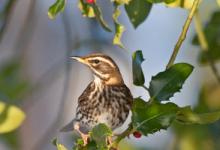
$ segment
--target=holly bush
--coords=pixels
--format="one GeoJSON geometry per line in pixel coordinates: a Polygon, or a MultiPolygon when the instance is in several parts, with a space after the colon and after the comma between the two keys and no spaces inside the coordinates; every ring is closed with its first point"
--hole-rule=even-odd
{"type": "MultiPolygon", "coordinates": [[[[149,94],[150,98],[146,99],[141,96],[134,98],[133,105],[131,111],[132,112],[131,121],[126,129],[120,135],[114,135],[112,130],[104,124],[100,124],[93,128],[89,133],[89,140],[86,146],[81,138],[77,139],[72,147],[76,150],[110,150],[119,149],[118,145],[123,140],[133,134],[134,137],[139,138],[142,136],[147,136],[155,133],[161,130],[165,130],[172,128],[177,139],[175,147],[181,149],[181,141],[187,142],[193,149],[205,149],[204,143],[207,139],[212,140],[216,143],[220,142],[212,137],[219,137],[215,132],[219,127],[220,112],[219,107],[214,106],[219,99],[219,85],[215,86],[211,85],[203,85],[198,103],[194,108],[191,106],[179,106],[169,100],[184,87],[184,84],[193,72],[194,68],[191,64],[184,62],[175,63],[175,60],[187,35],[188,30],[194,19],[196,33],[193,38],[192,44],[199,47],[200,51],[198,59],[199,64],[204,65],[209,65],[216,78],[217,84],[220,84],[220,78],[216,64],[220,58],[220,11],[216,10],[212,15],[208,22],[203,27],[200,17],[200,5],[205,2],[202,0],[112,0],[108,3],[112,5],[113,10],[112,17],[112,23],[106,21],[103,14],[103,10],[99,3],[102,0],[78,0],[78,7],[83,17],[95,19],[106,32],[113,32],[112,44],[118,46],[122,49],[128,49],[123,43],[123,34],[126,28],[119,20],[123,6],[132,26],[136,29],[147,19],[154,5],[162,4],[170,8],[178,8],[186,10],[188,14],[181,33],[174,47],[173,52],[165,68],[155,75],[153,75],[149,84],[145,83],[145,77],[141,65],[145,60],[141,50],[137,50],[131,55],[132,61],[133,84],[144,89],[149,94]],[[113,23],[114,26],[108,25],[113,23]]],[[[13,131],[19,127],[23,122],[26,115],[20,108],[18,102],[13,100],[20,100],[24,93],[28,91],[29,86],[27,82],[22,79],[20,75],[20,62],[12,62],[2,65],[0,72],[0,134],[12,132],[13,139],[15,136],[13,131]]],[[[0,10],[0,40],[7,24],[8,14],[16,0],[9,0],[5,7],[0,10]]],[[[57,0],[48,8],[48,18],[55,19],[57,15],[65,11],[66,4],[66,0],[57,0]]],[[[52,143],[60,150],[66,150],[68,149],[55,138],[52,143]]],[[[213,148],[220,149],[220,144],[211,144],[213,148]]],[[[220,5],[220,0],[216,0],[216,5],[220,5]]],[[[12,142],[15,140],[9,140],[12,142]]]]}
{"type": "MultiPolygon", "coordinates": [[[[207,109],[203,112],[198,112],[190,106],[181,107],[169,100],[181,90],[184,84],[190,76],[194,69],[192,65],[185,62],[175,63],[175,59],[185,39],[193,18],[194,16],[195,22],[196,34],[193,39],[192,43],[202,49],[199,56],[199,62],[202,64],[210,64],[211,67],[218,81],[220,80],[215,64],[220,58],[220,45],[219,40],[220,34],[220,12],[216,11],[204,28],[201,23],[199,13],[199,7],[203,0],[111,0],[113,8],[112,20],[114,24],[114,29],[112,29],[104,19],[101,7],[99,7],[98,0],[78,0],[78,6],[83,16],[87,18],[95,18],[102,28],[108,32],[114,32],[114,36],[112,40],[113,44],[125,49],[126,47],[121,40],[123,34],[125,30],[125,26],[118,20],[121,13],[121,7],[123,7],[131,23],[136,30],[147,18],[154,4],[161,3],[171,8],[178,7],[185,9],[189,12],[181,33],[166,68],[157,74],[152,76],[151,80],[148,87],[145,86],[145,79],[141,65],[145,60],[141,50],[138,50],[133,53],[132,58],[133,85],[143,87],[150,96],[149,100],[141,97],[134,98],[132,109],[132,119],[127,129],[119,135],[113,135],[111,130],[104,124],[100,124],[93,128],[89,133],[90,139],[86,146],[81,139],[77,140],[73,149],[78,150],[97,149],[101,150],[118,149],[119,142],[131,134],[138,138],[142,135],[147,136],[155,133],[161,130],[165,130],[173,124],[183,124],[182,128],[190,127],[195,124],[210,124],[215,122],[220,119],[220,111],[217,110],[209,112],[207,109]],[[112,142],[107,141],[110,138],[112,142]]],[[[61,12],[65,10],[66,0],[58,0],[48,9],[48,14],[49,18],[53,19],[61,12]]],[[[65,146],[54,140],[54,144],[58,150],[66,150],[65,146]]],[[[219,4],[219,0],[215,1],[219,4]]]]}

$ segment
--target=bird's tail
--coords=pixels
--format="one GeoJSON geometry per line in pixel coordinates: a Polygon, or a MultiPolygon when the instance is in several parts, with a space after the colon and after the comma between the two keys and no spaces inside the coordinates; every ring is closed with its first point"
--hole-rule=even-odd
{"type": "Polygon", "coordinates": [[[60,129],[60,132],[69,132],[74,130],[75,119],[73,120],[69,123],[60,129]]]}

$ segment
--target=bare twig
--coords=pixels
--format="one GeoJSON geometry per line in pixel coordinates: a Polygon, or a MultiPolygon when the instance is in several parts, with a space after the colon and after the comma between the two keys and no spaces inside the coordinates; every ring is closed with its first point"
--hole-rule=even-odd
{"type": "Polygon", "coordinates": [[[202,28],[202,25],[201,20],[199,15],[199,11],[198,10],[195,14],[195,27],[198,37],[199,42],[201,47],[201,51],[202,50],[206,53],[206,57],[215,76],[219,83],[220,85],[220,76],[218,71],[214,62],[210,56],[209,52],[208,54],[209,49],[209,45],[206,37],[204,32],[202,28]]]}
{"type": "Polygon", "coordinates": [[[173,64],[179,51],[182,44],[185,39],[190,25],[193,17],[199,5],[200,0],[195,0],[193,3],[193,5],[191,9],[183,27],[183,29],[176,44],[172,54],[168,63],[166,67],[166,69],[170,68],[173,64]]]}

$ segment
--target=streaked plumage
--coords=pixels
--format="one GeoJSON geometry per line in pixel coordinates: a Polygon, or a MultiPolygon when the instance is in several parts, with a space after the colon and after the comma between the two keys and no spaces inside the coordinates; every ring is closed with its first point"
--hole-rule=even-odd
{"type": "Polygon", "coordinates": [[[120,72],[115,62],[108,56],[101,54],[94,54],[83,57],[72,57],[87,65],[92,71],[94,75],[94,79],[87,87],[81,95],[78,100],[78,105],[77,109],[76,116],[71,123],[63,128],[63,131],[67,131],[72,130],[75,124],[78,123],[80,128],[80,132],[86,133],[90,130],[96,125],[100,123],[104,123],[114,130],[119,127],[124,123],[128,116],[130,108],[131,108],[132,100],[133,99],[130,91],[124,83],[120,72]]]}

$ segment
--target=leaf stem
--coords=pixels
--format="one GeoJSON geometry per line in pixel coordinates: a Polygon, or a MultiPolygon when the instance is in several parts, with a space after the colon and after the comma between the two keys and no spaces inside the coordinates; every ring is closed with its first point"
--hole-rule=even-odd
{"type": "Polygon", "coordinates": [[[175,60],[181,46],[186,37],[187,32],[192,21],[192,19],[197,9],[197,8],[199,5],[200,0],[195,0],[193,3],[193,5],[191,9],[183,27],[183,29],[175,46],[172,54],[168,63],[166,67],[166,69],[170,68],[173,64],[175,60]]]}
{"type": "Polygon", "coordinates": [[[196,11],[195,16],[195,27],[198,37],[199,42],[201,47],[201,51],[202,50],[206,53],[207,57],[207,59],[214,74],[219,83],[220,83],[220,76],[218,71],[214,62],[210,56],[209,52],[208,54],[209,49],[209,45],[206,37],[202,27],[202,23],[199,15],[199,11],[196,11]]]}

